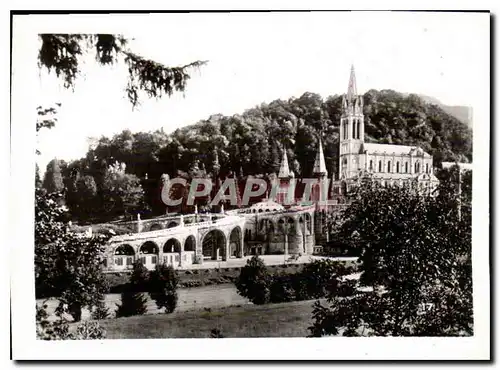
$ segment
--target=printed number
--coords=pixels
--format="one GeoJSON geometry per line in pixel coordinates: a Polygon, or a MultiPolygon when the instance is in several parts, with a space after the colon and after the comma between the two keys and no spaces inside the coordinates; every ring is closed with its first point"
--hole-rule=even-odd
{"type": "Polygon", "coordinates": [[[434,303],[421,303],[420,306],[421,310],[425,312],[430,311],[434,308],[434,303]]]}

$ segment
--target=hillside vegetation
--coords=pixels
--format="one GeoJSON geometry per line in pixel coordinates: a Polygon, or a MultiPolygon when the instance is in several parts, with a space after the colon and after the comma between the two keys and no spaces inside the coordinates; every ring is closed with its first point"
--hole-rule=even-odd
{"type": "MultiPolygon", "coordinates": [[[[108,220],[101,214],[118,215],[144,208],[139,201],[144,198],[138,186],[139,182],[144,190],[146,202],[154,214],[164,213],[164,206],[160,199],[161,175],[165,173],[172,177],[180,174],[188,177],[212,172],[216,153],[220,167],[220,176],[236,175],[243,176],[265,176],[278,171],[283,149],[287,150],[290,166],[298,178],[311,175],[320,135],[322,136],[326,164],[330,174],[334,174],[337,167],[339,126],[342,96],[336,95],[324,99],[318,94],[308,92],[297,98],[271,101],[247,110],[241,114],[230,116],[215,114],[206,119],[168,134],[161,129],[153,132],[131,132],[126,130],[111,137],[101,137],[82,159],[68,163],[58,161],[67,193],[68,206],[73,214],[92,214],[95,220],[102,222],[108,220]],[[117,187],[117,177],[107,180],[110,166],[116,162],[125,163],[127,175],[135,176],[136,180],[122,176],[126,184],[117,196],[113,192],[117,187]],[[122,201],[121,193],[128,193],[132,195],[122,201]]],[[[472,131],[466,124],[446,112],[437,105],[428,103],[416,94],[404,94],[389,90],[370,90],[364,94],[365,138],[367,142],[389,143],[420,146],[432,155],[437,166],[443,161],[472,162],[472,131]]],[[[55,167],[52,163],[49,172],[55,167]]]]}

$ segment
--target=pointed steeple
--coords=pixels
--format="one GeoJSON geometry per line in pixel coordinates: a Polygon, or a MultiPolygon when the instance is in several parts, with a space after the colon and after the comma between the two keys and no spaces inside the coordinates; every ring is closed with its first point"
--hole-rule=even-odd
{"type": "Polygon", "coordinates": [[[353,99],[357,96],[357,91],[355,74],[354,65],[352,65],[351,68],[350,76],[347,94],[347,101],[352,103],[353,99]]]}
{"type": "Polygon", "coordinates": [[[322,141],[320,137],[319,142],[319,146],[314,165],[313,172],[314,175],[322,175],[327,176],[328,174],[326,167],[323,150],[322,145],[322,141]]]}
{"type": "Polygon", "coordinates": [[[283,156],[279,171],[278,178],[289,178],[290,176],[290,171],[288,161],[286,148],[284,148],[283,151],[283,156]]]}

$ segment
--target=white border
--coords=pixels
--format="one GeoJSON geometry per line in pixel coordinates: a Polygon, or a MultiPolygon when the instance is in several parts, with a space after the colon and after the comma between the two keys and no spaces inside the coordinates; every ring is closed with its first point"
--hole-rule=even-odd
{"type": "MultiPolygon", "coordinates": [[[[127,340],[44,342],[35,340],[34,309],[34,284],[32,257],[34,204],[33,187],[35,132],[34,128],[36,103],[29,87],[37,77],[36,62],[37,40],[36,35],[42,29],[47,30],[55,24],[40,23],[32,19],[14,19],[12,59],[13,63],[11,179],[9,218],[10,237],[8,245],[11,249],[11,289],[13,330],[12,337],[14,359],[145,359],[259,359],[263,360],[280,359],[287,360],[314,359],[484,359],[489,357],[489,274],[488,269],[489,227],[489,88],[489,53],[484,55],[484,69],[477,72],[478,81],[484,81],[484,90],[471,105],[475,106],[474,115],[474,124],[478,129],[474,130],[473,229],[473,262],[475,325],[475,336],[468,338],[377,338],[257,339],[205,340],[201,339],[181,340],[127,340]]],[[[186,9],[191,2],[169,4],[171,9],[186,9]]],[[[85,29],[96,28],[97,19],[84,23],[85,29]]],[[[224,3],[212,9],[234,8],[236,4],[224,3]]],[[[262,3],[256,2],[250,6],[246,4],[240,8],[258,9],[262,3]]],[[[70,28],[81,27],[76,20],[81,16],[71,19],[70,28]]],[[[468,3],[461,8],[475,8],[477,3],[468,3]]],[[[72,8],[72,3],[64,3],[63,9],[72,8]]],[[[412,8],[425,8],[426,1],[412,8]]],[[[326,8],[307,4],[307,8],[326,8]]],[[[300,8],[304,5],[287,8],[300,8]]],[[[395,4],[392,8],[401,8],[395,4]]]]}

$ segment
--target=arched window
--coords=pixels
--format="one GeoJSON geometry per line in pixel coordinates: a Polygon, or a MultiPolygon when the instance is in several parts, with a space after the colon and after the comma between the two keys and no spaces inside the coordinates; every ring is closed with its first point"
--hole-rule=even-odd
{"type": "Polygon", "coordinates": [[[389,172],[390,174],[391,170],[391,161],[388,161],[387,168],[387,172],[389,172]]]}
{"type": "Polygon", "coordinates": [[[357,128],[357,139],[361,139],[360,131],[361,127],[361,120],[358,119],[357,122],[358,127],[357,128]]]}
{"type": "Polygon", "coordinates": [[[382,172],[382,162],[383,161],[379,160],[379,168],[378,172],[382,172]]]}
{"type": "Polygon", "coordinates": [[[370,163],[369,168],[371,172],[373,169],[373,160],[370,160],[370,163]]]}
{"type": "Polygon", "coordinates": [[[420,167],[419,162],[416,162],[415,165],[415,173],[419,173],[420,171],[420,167]]]}
{"type": "Polygon", "coordinates": [[[405,165],[405,173],[408,173],[408,162],[406,162],[405,165]]]}
{"type": "Polygon", "coordinates": [[[399,173],[400,171],[400,164],[398,160],[396,163],[396,173],[399,173]]]}
{"type": "Polygon", "coordinates": [[[430,164],[426,163],[426,172],[428,175],[429,171],[429,165],[430,164]]]}
{"type": "Polygon", "coordinates": [[[356,131],[357,125],[357,120],[353,120],[352,123],[352,138],[355,139],[356,139],[356,135],[357,135],[356,131]]]}

